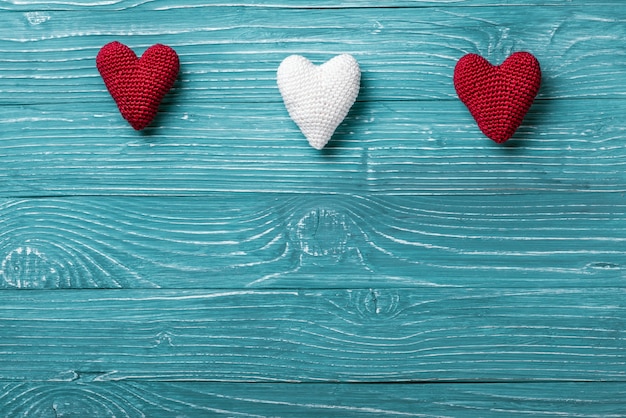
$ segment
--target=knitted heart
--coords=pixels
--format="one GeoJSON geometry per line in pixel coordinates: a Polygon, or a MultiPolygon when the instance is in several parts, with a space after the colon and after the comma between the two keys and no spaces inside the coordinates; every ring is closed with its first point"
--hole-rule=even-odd
{"type": "Polygon", "coordinates": [[[539,63],[532,54],[525,52],[517,52],[509,56],[500,66],[493,66],[481,56],[474,54],[467,54],[458,61],[454,71],[454,86],[461,101],[465,104],[476,121],[481,131],[488,137],[498,143],[503,143],[513,136],[531,106],[540,86],[541,74],[539,63]]]}
{"type": "Polygon", "coordinates": [[[313,147],[320,150],[328,143],[337,128],[347,115],[359,93],[361,72],[357,62],[351,55],[343,54],[335,57],[320,66],[316,66],[302,56],[294,55],[287,57],[280,65],[277,72],[277,84],[289,114],[313,147]]]}
{"type": "Polygon", "coordinates": [[[154,45],[147,49],[139,60],[131,49],[118,42],[112,42],[101,48],[96,59],[96,64],[106,86],[117,105],[121,114],[132,126],[136,130],[140,130],[146,127],[156,116],[160,102],[173,85],[177,77],[180,65],[178,56],[172,48],[161,44],[154,45]]]}

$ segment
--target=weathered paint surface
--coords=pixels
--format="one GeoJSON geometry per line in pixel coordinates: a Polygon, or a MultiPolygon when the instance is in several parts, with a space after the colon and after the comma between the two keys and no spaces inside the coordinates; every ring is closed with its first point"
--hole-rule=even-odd
{"type": "Polygon", "coordinates": [[[292,0],[225,2],[206,0],[0,1],[0,378],[0,417],[272,416],[625,416],[626,410],[626,12],[622,1],[385,1],[292,0]],[[543,80],[539,96],[514,138],[502,147],[484,137],[454,93],[451,76],[457,60],[466,53],[479,53],[496,64],[518,49],[532,52],[542,64],[543,80]],[[286,55],[303,54],[318,64],[344,51],[356,57],[363,72],[360,98],[323,152],[312,149],[289,118],[276,87],[275,71],[286,55]],[[136,133],[120,116],[94,65],[98,49],[116,39],[140,53],[155,42],[172,46],[181,58],[181,75],[150,128],[136,133]]]}

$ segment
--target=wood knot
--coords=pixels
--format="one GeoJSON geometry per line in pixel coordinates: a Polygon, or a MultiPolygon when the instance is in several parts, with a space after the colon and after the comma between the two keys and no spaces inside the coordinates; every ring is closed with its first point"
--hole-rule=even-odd
{"type": "Polygon", "coordinates": [[[391,290],[387,290],[383,291],[375,289],[370,289],[367,291],[361,291],[357,292],[352,295],[355,298],[354,303],[360,316],[371,318],[382,319],[393,318],[398,314],[400,297],[397,291],[391,290]]]}
{"type": "Polygon", "coordinates": [[[24,15],[30,25],[35,26],[41,25],[43,23],[47,22],[51,18],[50,14],[49,14],[45,12],[26,12],[24,15]]]}
{"type": "MultiPolygon", "coordinates": [[[[75,416],[88,417],[120,417],[139,416],[136,414],[129,415],[129,411],[138,411],[135,405],[125,400],[118,389],[105,385],[99,385],[97,389],[87,385],[73,384],[69,387],[56,384],[35,383],[24,387],[22,392],[14,393],[15,396],[2,406],[3,416],[15,417],[20,416],[53,417],[71,417],[75,416]]],[[[21,390],[17,387],[16,391],[21,390]]]]}
{"type": "Polygon", "coordinates": [[[49,261],[45,254],[33,247],[26,246],[24,247],[18,247],[10,251],[5,257],[0,264],[0,278],[1,282],[0,287],[8,288],[31,289],[57,288],[60,280],[59,275],[59,268],[49,261]]]}
{"type": "Polygon", "coordinates": [[[346,215],[332,208],[316,208],[311,210],[298,220],[293,228],[294,240],[302,253],[315,257],[327,257],[340,258],[345,254],[351,234],[350,229],[351,223],[346,215]]]}

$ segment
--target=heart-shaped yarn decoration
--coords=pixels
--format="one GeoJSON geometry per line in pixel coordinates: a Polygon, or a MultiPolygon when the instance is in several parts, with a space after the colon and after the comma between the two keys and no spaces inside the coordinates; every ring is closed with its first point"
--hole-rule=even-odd
{"type": "Polygon", "coordinates": [[[307,59],[298,55],[289,56],[281,63],[277,71],[277,84],[289,114],[312,146],[320,151],[329,141],[337,128],[345,118],[359,94],[361,73],[358,63],[351,55],[343,54],[334,57],[320,66],[316,66],[307,59]]]}
{"type": "Polygon", "coordinates": [[[465,104],[476,121],[481,131],[488,137],[498,143],[502,143],[511,138],[520,125],[538,93],[541,81],[541,72],[538,60],[531,54],[527,52],[516,52],[508,57],[501,65],[495,66],[491,64],[481,56],[474,54],[468,54],[461,58],[456,65],[454,72],[454,86],[461,101],[465,104]]]}
{"type": "Polygon", "coordinates": [[[180,66],[178,55],[172,48],[161,44],[154,45],[147,49],[139,59],[131,49],[119,42],[112,42],[101,48],[96,58],[96,64],[106,86],[117,105],[121,114],[131,125],[136,130],[144,129],[156,116],[160,102],[172,87],[178,75],[180,66]]]}

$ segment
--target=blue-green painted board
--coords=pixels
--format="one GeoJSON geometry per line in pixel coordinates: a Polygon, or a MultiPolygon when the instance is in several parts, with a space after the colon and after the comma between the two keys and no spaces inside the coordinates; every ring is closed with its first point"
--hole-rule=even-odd
{"type": "Polygon", "coordinates": [[[514,50],[529,50],[537,56],[544,70],[544,85],[538,96],[543,99],[624,97],[626,19],[621,11],[623,3],[618,1],[611,6],[525,7],[460,7],[399,9],[384,8],[324,10],[224,7],[184,8],[155,11],[128,10],[90,13],[86,11],[41,12],[34,15],[22,12],[3,12],[0,16],[0,26],[13,28],[0,34],[0,103],[21,105],[46,104],[57,110],[60,103],[72,102],[104,103],[108,96],[94,64],[95,55],[105,43],[116,40],[126,43],[140,53],[153,43],[165,43],[175,48],[181,56],[182,71],[176,91],[171,99],[184,104],[237,102],[281,102],[275,83],[275,71],[282,60],[291,53],[304,54],[319,63],[338,53],[349,52],[358,59],[363,71],[363,90],[358,99],[362,101],[399,100],[456,100],[451,78],[455,63],[464,53],[480,53],[497,64],[514,50]]]}
{"type": "Polygon", "coordinates": [[[620,417],[624,415],[622,398],[626,397],[626,383],[598,383],[596,391],[589,391],[589,383],[571,383],[556,385],[550,383],[534,384],[439,384],[435,385],[415,384],[369,384],[345,385],[332,383],[312,384],[266,384],[234,383],[93,382],[87,373],[71,382],[0,384],[0,403],[6,404],[3,412],[12,417],[35,416],[39,418],[115,416],[119,418],[151,417],[240,416],[333,417],[451,417],[470,416],[493,417],[511,416],[584,417],[620,417]]]}
{"type": "Polygon", "coordinates": [[[208,6],[218,6],[230,4],[247,7],[258,7],[278,9],[308,9],[379,8],[382,12],[385,8],[468,7],[501,6],[510,6],[515,7],[531,5],[539,6],[608,5],[614,5],[619,4],[619,0],[501,0],[494,1],[486,0],[386,0],[384,5],[374,3],[370,0],[245,0],[234,3],[212,0],[118,0],[57,0],[53,1],[43,0],[1,0],[0,5],[0,10],[22,11],[45,10],[73,10],[78,11],[121,10],[143,11],[148,10],[169,10],[181,8],[194,8],[202,10],[208,6]]]}
{"type": "Polygon", "coordinates": [[[58,1],[0,1],[0,410],[0,416],[512,416],[625,416],[625,348],[626,164],[626,10],[621,1],[388,1],[385,5],[370,1],[244,1],[233,5],[211,1],[58,1]],[[513,141],[501,147],[484,138],[454,94],[451,81],[454,64],[464,53],[477,52],[497,63],[520,48],[538,56],[544,75],[539,97],[513,141]],[[355,54],[363,70],[362,91],[356,106],[323,153],[310,149],[288,117],[275,86],[275,71],[283,57],[296,52],[320,62],[341,51],[355,54]],[[136,133],[121,119],[94,66],[97,49],[112,40],[121,40],[139,52],[157,41],[172,45],[181,55],[182,71],[156,122],[144,133],[136,133]]]}
{"type": "Polygon", "coordinates": [[[163,114],[157,125],[138,135],[120,116],[105,97],[97,112],[9,108],[0,118],[6,136],[0,158],[1,197],[14,197],[86,195],[204,195],[208,193],[246,192],[298,194],[453,195],[494,195],[496,200],[503,194],[574,192],[589,193],[626,191],[626,147],[623,139],[626,135],[626,100],[596,101],[608,107],[589,115],[589,103],[583,100],[537,102],[514,138],[506,146],[499,146],[482,135],[461,103],[436,101],[426,103],[388,102],[359,104],[323,152],[311,148],[288,116],[281,103],[265,104],[180,105],[163,114]]]}
{"type": "Polygon", "coordinates": [[[566,193],[487,196],[410,196],[239,194],[211,194],[205,197],[89,197],[4,200],[0,205],[0,289],[106,288],[299,288],[448,286],[497,288],[528,287],[592,288],[598,286],[625,286],[626,199],[622,193],[566,193]]]}
{"type": "Polygon", "coordinates": [[[499,382],[625,381],[626,375],[625,288],[505,290],[424,287],[411,289],[253,290],[106,290],[4,291],[0,294],[0,315],[3,337],[0,343],[0,381],[51,381],[73,379],[76,374],[95,374],[98,381],[147,380],[151,381],[294,382],[499,382]]]}

